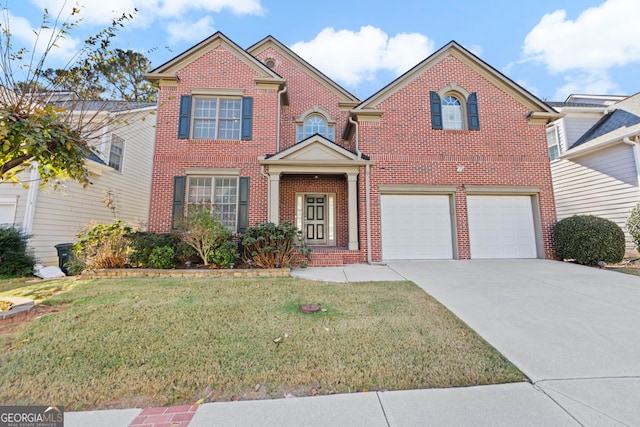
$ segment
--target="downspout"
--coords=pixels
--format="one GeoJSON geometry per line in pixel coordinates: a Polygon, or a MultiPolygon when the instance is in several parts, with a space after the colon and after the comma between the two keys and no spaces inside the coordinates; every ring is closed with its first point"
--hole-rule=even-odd
{"type": "Polygon", "coordinates": [[[32,231],[36,204],[39,188],[39,175],[37,167],[38,166],[37,162],[34,162],[31,167],[29,180],[30,184],[27,194],[25,205],[25,212],[23,218],[22,230],[27,234],[31,234],[32,231]]]}
{"type": "Polygon", "coordinates": [[[633,151],[633,155],[635,164],[637,181],[640,188],[640,148],[638,145],[638,135],[635,136],[636,141],[634,141],[628,136],[623,138],[623,143],[631,146],[633,151]]]}
{"type": "MultiPolygon", "coordinates": [[[[370,165],[368,162],[365,166],[365,200],[366,222],[366,236],[367,242],[366,246],[367,256],[367,264],[374,264],[372,260],[371,230],[371,207],[370,184],[370,165]]],[[[358,122],[354,120],[350,115],[348,119],[350,123],[354,125],[355,129],[355,148],[358,158],[362,159],[362,154],[359,149],[359,133],[358,122]]]]}
{"type": "Polygon", "coordinates": [[[276,153],[280,153],[280,144],[281,112],[281,99],[283,94],[287,92],[287,86],[285,86],[282,90],[278,91],[278,102],[277,123],[277,127],[276,148],[276,153]]]}

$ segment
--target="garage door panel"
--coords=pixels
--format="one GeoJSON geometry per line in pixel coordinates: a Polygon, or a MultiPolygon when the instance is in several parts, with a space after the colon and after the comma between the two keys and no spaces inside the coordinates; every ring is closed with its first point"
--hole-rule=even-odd
{"type": "Polygon", "coordinates": [[[531,196],[467,196],[467,207],[469,222],[469,233],[471,258],[536,258],[537,255],[531,196]]]}
{"type": "Polygon", "coordinates": [[[434,196],[384,195],[381,198],[381,211],[382,253],[383,259],[452,259],[452,240],[449,196],[434,196]]]}

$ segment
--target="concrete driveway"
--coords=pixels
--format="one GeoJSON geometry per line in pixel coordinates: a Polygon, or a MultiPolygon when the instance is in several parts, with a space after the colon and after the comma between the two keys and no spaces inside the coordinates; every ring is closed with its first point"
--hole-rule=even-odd
{"type": "Polygon", "coordinates": [[[521,369],[531,380],[534,385],[554,400],[579,422],[585,425],[640,425],[640,277],[549,260],[472,260],[459,261],[392,262],[387,266],[400,276],[414,282],[446,306],[521,369]]]}

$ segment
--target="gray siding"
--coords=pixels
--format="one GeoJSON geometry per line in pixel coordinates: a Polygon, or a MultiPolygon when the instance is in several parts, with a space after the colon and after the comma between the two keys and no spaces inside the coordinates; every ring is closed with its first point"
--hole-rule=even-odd
{"type": "Polygon", "coordinates": [[[567,117],[563,119],[564,130],[562,150],[566,150],[591,128],[603,115],[585,115],[587,114],[576,117],[567,117]]]}
{"type": "MultiPolygon", "coordinates": [[[[625,227],[626,219],[630,211],[640,200],[640,191],[637,180],[637,174],[632,147],[622,144],[571,160],[558,160],[552,163],[551,167],[556,205],[557,217],[561,219],[577,214],[588,214],[606,218],[615,222],[626,232],[625,227]]],[[[627,235],[627,250],[635,250],[634,246],[627,235]]]]}

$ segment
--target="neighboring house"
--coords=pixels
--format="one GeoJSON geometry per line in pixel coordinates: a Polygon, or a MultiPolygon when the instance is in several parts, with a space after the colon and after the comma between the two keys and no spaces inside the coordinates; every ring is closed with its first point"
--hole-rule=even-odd
{"type": "Polygon", "coordinates": [[[104,102],[92,101],[84,107],[88,115],[95,111],[111,115],[111,128],[104,129],[104,134],[86,161],[91,183],[86,188],[74,181],[63,181],[61,189],[55,190],[48,186],[40,187],[37,171],[22,174],[21,179],[29,184],[28,190],[19,184],[0,183],[0,224],[12,225],[23,230],[31,236],[29,243],[38,262],[47,265],[58,265],[57,244],[75,242],[77,234],[83,230],[93,221],[110,223],[116,217],[132,225],[145,229],[148,216],[156,116],[156,105],[151,103],[129,102],[104,102]]]}
{"type": "MultiPolygon", "coordinates": [[[[630,210],[640,202],[640,156],[638,152],[640,140],[640,93],[629,97],[612,96],[571,95],[564,103],[551,103],[564,116],[550,125],[547,130],[550,157],[558,219],[578,214],[588,214],[606,218],[615,222],[626,232],[625,226],[630,210]]],[[[635,248],[627,233],[627,254],[632,255],[635,248]]]]}
{"type": "Polygon", "coordinates": [[[360,101],[270,35],[245,50],[219,32],[150,72],[146,77],[159,85],[158,121],[149,223],[150,231],[165,232],[171,230],[189,205],[208,205],[229,228],[240,233],[256,223],[289,221],[302,230],[307,244],[313,247],[313,265],[334,265],[404,259],[553,258],[552,227],[556,220],[545,132],[546,124],[560,114],[458,44],[451,42],[364,101],[360,101]]]}

